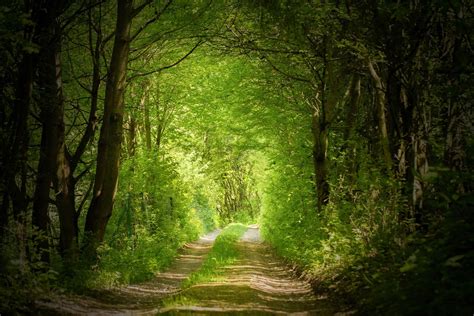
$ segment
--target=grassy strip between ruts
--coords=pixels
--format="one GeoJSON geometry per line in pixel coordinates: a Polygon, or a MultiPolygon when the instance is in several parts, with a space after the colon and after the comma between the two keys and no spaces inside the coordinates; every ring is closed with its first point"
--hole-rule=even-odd
{"type": "Polygon", "coordinates": [[[193,285],[214,280],[215,278],[219,276],[219,268],[232,263],[238,258],[239,253],[236,247],[236,243],[248,228],[244,225],[239,223],[233,223],[224,228],[216,239],[212,248],[208,254],[199,270],[191,274],[187,280],[183,284],[182,288],[187,288],[193,285]]]}

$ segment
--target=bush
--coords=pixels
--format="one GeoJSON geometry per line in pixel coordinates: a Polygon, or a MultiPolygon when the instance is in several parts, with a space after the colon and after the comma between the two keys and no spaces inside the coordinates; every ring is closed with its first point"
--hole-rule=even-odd
{"type": "Polygon", "coordinates": [[[186,242],[197,239],[203,231],[203,225],[196,211],[192,206],[188,186],[182,182],[180,175],[176,172],[177,166],[170,159],[159,159],[151,152],[124,161],[122,165],[118,190],[113,215],[107,227],[105,242],[98,250],[99,260],[97,265],[91,270],[87,264],[79,261],[74,268],[65,267],[61,282],[69,289],[80,292],[86,292],[92,289],[108,288],[125,284],[141,282],[151,278],[157,272],[168,266],[176,255],[178,250],[186,242]]]}

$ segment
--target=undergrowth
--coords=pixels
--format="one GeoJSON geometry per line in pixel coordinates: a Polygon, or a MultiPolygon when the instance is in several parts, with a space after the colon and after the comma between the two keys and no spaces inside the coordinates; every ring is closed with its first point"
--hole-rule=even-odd
{"type": "Polygon", "coordinates": [[[201,205],[193,201],[192,191],[188,183],[184,182],[180,177],[176,163],[165,157],[158,163],[152,163],[156,160],[155,153],[143,153],[131,159],[125,160],[122,165],[120,176],[128,181],[119,182],[117,197],[114,209],[114,215],[109,222],[104,243],[99,247],[97,263],[90,268],[89,264],[80,260],[74,264],[64,264],[59,257],[55,263],[55,269],[61,272],[58,284],[58,289],[65,288],[70,291],[83,293],[95,290],[142,282],[148,280],[154,276],[156,272],[161,271],[171,263],[179,248],[186,242],[196,240],[204,231],[203,226],[212,227],[212,223],[204,222],[197,209],[201,205]]]}
{"type": "MultiPolygon", "coordinates": [[[[267,189],[261,221],[263,238],[274,246],[278,253],[303,269],[313,280],[313,285],[318,292],[325,291],[333,297],[358,311],[359,315],[471,315],[474,308],[470,295],[474,292],[474,280],[470,276],[474,275],[474,224],[473,212],[474,198],[468,189],[465,194],[459,194],[458,183],[472,183],[472,176],[464,173],[462,181],[457,179],[462,174],[438,171],[426,184],[426,193],[421,225],[415,219],[403,220],[411,202],[407,199],[399,182],[382,173],[374,163],[360,161],[358,177],[350,177],[350,173],[335,169],[331,179],[331,200],[323,210],[317,210],[311,200],[313,187],[309,181],[311,170],[298,170],[304,175],[298,174],[286,165],[281,169],[275,167],[267,189]]],[[[333,168],[346,168],[343,160],[333,168]]]]}

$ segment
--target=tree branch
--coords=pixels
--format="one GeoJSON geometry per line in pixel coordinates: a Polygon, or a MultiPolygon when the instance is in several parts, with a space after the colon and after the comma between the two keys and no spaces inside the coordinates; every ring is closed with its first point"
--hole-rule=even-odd
{"type": "MultiPolygon", "coordinates": [[[[150,19],[146,22],[131,36],[130,41],[131,41],[135,40],[137,36],[151,24],[155,22],[160,19],[161,15],[166,11],[173,1],[174,0],[168,0],[162,9],[159,12],[158,11],[154,17],[150,19]]],[[[150,1],[146,1],[145,3],[136,9],[135,9],[133,14],[132,15],[134,16],[140,12],[144,7],[150,3],[152,2],[150,1]]]]}
{"type": "Polygon", "coordinates": [[[177,65],[187,58],[189,56],[201,45],[206,41],[203,40],[199,40],[193,48],[177,61],[169,65],[152,70],[147,72],[141,73],[136,74],[130,77],[129,80],[130,81],[139,77],[142,77],[150,75],[173,67],[177,65]]]}
{"type": "Polygon", "coordinates": [[[277,67],[270,61],[268,57],[264,56],[264,58],[270,65],[273,69],[287,77],[294,80],[307,83],[310,83],[310,80],[292,75],[288,73],[283,71],[277,67]]]}

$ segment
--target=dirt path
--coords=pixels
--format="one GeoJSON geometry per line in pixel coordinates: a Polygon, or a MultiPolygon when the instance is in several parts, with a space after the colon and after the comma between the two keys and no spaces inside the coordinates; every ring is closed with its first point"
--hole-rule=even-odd
{"type": "Polygon", "coordinates": [[[314,294],[309,283],[296,277],[284,263],[275,255],[270,247],[261,241],[258,227],[251,225],[238,243],[240,259],[221,270],[223,277],[219,282],[198,284],[181,292],[180,286],[183,280],[200,267],[204,258],[209,251],[219,231],[214,232],[183,248],[173,265],[165,272],[159,274],[149,282],[108,291],[101,291],[94,294],[94,298],[81,296],[58,297],[52,301],[39,303],[42,310],[38,315],[154,315],[158,314],[177,315],[205,315],[214,314],[237,315],[265,315],[286,314],[309,315],[334,315],[335,311],[328,299],[314,294]]]}
{"type": "Polygon", "coordinates": [[[38,302],[38,306],[41,310],[37,312],[43,315],[154,315],[158,313],[161,305],[162,299],[179,291],[182,281],[190,274],[198,269],[201,265],[204,258],[211,248],[214,241],[220,231],[217,230],[202,237],[196,242],[186,244],[180,252],[177,258],[171,266],[164,272],[156,275],[154,279],[148,282],[135,285],[131,285],[113,290],[103,290],[92,293],[93,297],[85,296],[58,296],[47,302],[38,302]]]}
{"type": "Polygon", "coordinates": [[[250,227],[242,237],[238,245],[241,257],[237,262],[223,268],[224,277],[221,281],[196,285],[180,293],[174,305],[164,308],[159,312],[171,315],[180,314],[207,315],[211,313],[221,313],[236,315],[296,314],[301,315],[332,315],[336,312],[326,297],[319,297],[314,294],[309,283],[294,276],[280,259],[274,255],[272,250],[260,240],[258,227],[250,227]]]}

